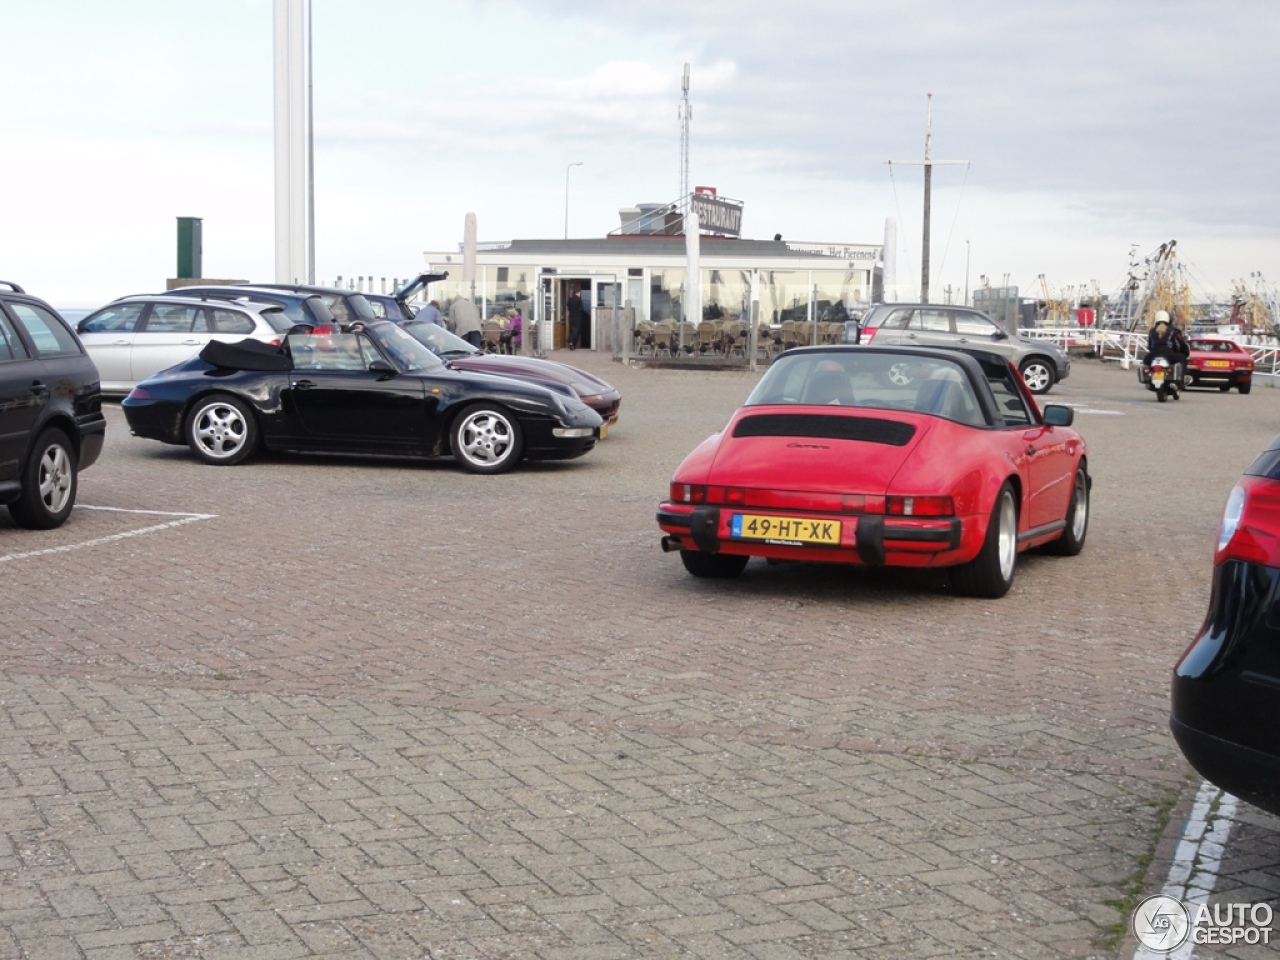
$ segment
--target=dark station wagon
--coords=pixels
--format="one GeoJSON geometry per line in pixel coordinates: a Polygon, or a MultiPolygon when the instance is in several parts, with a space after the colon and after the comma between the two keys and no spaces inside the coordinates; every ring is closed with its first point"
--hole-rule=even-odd
{"type": "Polygon", "coordinates": [[[48,303],[29,295],[18,284],[0,280],[0,503],[5,503],[16,525],[34,529],[49,529],[65,523],[75,503],[79,472],[97,461],[104,443],[106,424],[102,408],[98,370],[68,324],[48,303]]]}

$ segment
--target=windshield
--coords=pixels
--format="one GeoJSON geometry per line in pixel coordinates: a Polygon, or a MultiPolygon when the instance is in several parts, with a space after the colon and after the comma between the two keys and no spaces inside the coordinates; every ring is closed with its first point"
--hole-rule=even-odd
{"type": "Polygon", "coordinates": [[[945,358],[863,350],[787,353],[776,359],[746,401],[746,405],[791,405],[875,408],[923,412],[975,425],[985,422],[977,397],[964,367],[945,358]]]}
{"type": "Polygon", "coordinates": [[[444,367],[444,363],[439,357],[411,335],[401,326],[384,322],[366,330],[378,343],[381,348],[401,369],[409,372],[440,369],[444,367]]]}
{"type": "Polygon", "coordinates": [[[470,344],[441,326],[432,322],[422,321],[406,323],[400,329],[408,332],[413,338],[425,346],[434,354],[441,357],[451,357],[471,355],[482,352],[470,344]]]}

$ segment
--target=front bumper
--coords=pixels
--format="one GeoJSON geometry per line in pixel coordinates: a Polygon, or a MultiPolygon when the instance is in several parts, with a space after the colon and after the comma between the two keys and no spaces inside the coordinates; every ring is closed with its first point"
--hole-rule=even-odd
{"type": "Polygon", "coordinates": [[[660,505],[656,518],[659,526],[667,535],[667,548],[788,559],[796,559],[870,566],[928,566],[962,562],[955,554],[962,546],[963,524],[959,518],[914,518],[877,515],[854,515],[795,518],[799,520],[841,521],[842,531],[839,545],[808,544],[783,539],[769,540],[734,538],[730,532],[731,517],[743,510],[718,506],[689,506],[668,501],[660,505]]]}

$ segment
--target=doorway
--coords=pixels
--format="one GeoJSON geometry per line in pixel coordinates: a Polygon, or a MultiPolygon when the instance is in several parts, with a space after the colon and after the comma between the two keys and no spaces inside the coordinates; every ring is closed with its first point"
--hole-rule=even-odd
{"type": "Polygon", "coordinates": [[[556,285],[556,298],[553,349],[567,349],[569,345],[569,320],[568,301],[575,291],[580,293],[584,309],[584,314],[578,343],[579,349],[591,349],[593,341],[592,336],[592,326],[593,302],[592,281],[588,278],[558,278],[556,285]]]}

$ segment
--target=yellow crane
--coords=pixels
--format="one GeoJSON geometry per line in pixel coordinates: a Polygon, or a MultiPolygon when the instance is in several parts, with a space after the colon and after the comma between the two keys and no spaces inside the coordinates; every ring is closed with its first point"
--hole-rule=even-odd
{"type": "Polygon", "coordinates": [[[1071,312],[1071,302],[1070,295],[1064,298],[1054,297],[1043,272],[1038,278],[1041,284],[1043,295],[1043,305],[1038,312],[1038,324],[1043,326],[1056,327],[1066,326],[1074,322],[1071,312]]]}

